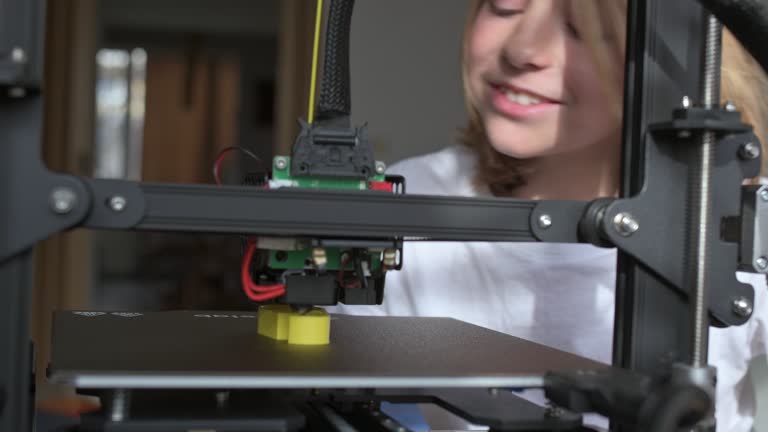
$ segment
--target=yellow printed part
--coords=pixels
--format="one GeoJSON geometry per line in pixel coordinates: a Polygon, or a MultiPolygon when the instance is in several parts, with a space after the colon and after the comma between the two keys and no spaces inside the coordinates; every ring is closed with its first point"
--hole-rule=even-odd
{"type": "Polygon", "coordinates": [[[289,318],[288,339],[288,344],[301,345],[328,345],[330,341],[330,316],[324,309],[314,309],[304,314],[296,313],[292,313],[289,318]]]}
{"type": "Polygon", "coordinates": [[[293,311],[288,305],[267,305],[259,307],[258,315],[258,333],[263,336],[282,341],[288,340],[289,334],[289,318],[293,311]]]}

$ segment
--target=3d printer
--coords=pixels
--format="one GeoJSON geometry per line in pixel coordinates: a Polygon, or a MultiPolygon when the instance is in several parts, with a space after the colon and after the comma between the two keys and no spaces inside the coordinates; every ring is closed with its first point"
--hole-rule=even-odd
{"type": "MultiPolygon", "coordinates": [[[[349,129],[344,67],[326,71],[327,94],[322,96],[317,124],[305,124],[291,158],[276,158],[274,186],[298,183],[299,188],[213,187],[96,180],[51,173],[40,164],[42,2],[4,1],[2,21],[11,35],[0,47],[8,55],[0,64],[0,140],[3,144],[0,174],[4,206],[0,211],[0,346],[5,355],[0,358],[0,431],[30,431],[32,374],[29,320],[31,249],[42,238],[73,227],[224,233],[264,237],[261,247],[271,248],[268,267],[279,272],[262,293],[300,307],[335,303],[380,304],[385,270],[398,266],[402,242],[412,238],[435,240],[585,242],[620,249],[614,368],[447,319],[334,317],[332,344],[319,347],[290,346],[256,335],[255,315],[197,311],[154,314],[81,311],[57,313],[55,342],[49,378],[102,397],[103,411],[83,419],[77,430],[133,431],[196,430],[343,430],[406,431],[404,427],[378,410],[379,402],[432,402],[494,431],[581,430],[579,412],[596,411],[612,417],[616,430],[676,430],[696,424],[710,413],[714,373],[705,364],[708,325],[727,326],[744,324],[752,314],[753,289],[734,280],[735,269],[768,272],[768,253],[763,242],[768,189],[741,184],[758,173],[761,157],[754,134],[731,107],[718,107],[717,79],[719,22],[693,1],[637,0],[630,2],[622,197],[588,203],[433,197],[404,195],[401,180],[386,177],[365,145],[365,129],[349,129]],[[549,398],[564,409],[548,410],[523,401],[505,388],[544,388],[549,398]],[[317,177],[344,187],[301,184],[317,177]],[[129,336],[139,333],[148,337],[139,342],[129,336]],[[661,237],[666,248],[655,247],[661,237]]],[[[765,68],[768,60],[760,48],[768,21],[768,9],[758,1],[707,0],[700,2],[732,29],[765,68]]],[[[342,66],[353,0],[332,0],[325,65],[342,66]]]]}

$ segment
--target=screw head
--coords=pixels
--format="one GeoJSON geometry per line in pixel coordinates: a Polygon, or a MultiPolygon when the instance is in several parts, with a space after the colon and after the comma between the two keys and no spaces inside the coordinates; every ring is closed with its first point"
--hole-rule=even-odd
{"type": "Polygon", "coordinates": [[[14,47],[11,51],[10,56],[11,61],[16,64],[22,64],[27,62],[27,57],[25,52],[22,48],[18,47],[14,47]]]}
{"type": "Polygon", "coordinates": [[[624,237],[628,237],[632,235],[638,231],[640,227],[638,222],[631,214],[627,213],[618,213],[614,218],[614,226],[618,233],[624,237]]]}
{"type": "Polygon", "coordinates": [[[759,193],[761,200],[765,202],[768,202],[768,189],[762,189],[759,193]]]}
{"type": "Polygon", "coordinates": [[[117,195],[110,198],[108,202],[109,208],[115,212],[120,212],[124,211],[127,206],[127,200],[124,196],[117,195]]]}
{"type": "Polygon", "coordinates": [[[60,215],[64,215],[70,213],[75,207],[77,203],[77,195],[72,189],[65,187],[54,188],[50,195],[49,200],[50,206],[53,212],[60,215]]]}
{"type": "Polygon", "coordinates": [[[387,167],[384,163],[382,163],[380,162],[376,164],[375,170],[377,174],[381,175],[385,174],[387,167]]]}
{"type": "Polygon", "coordinates": [[[737,110],[737,106],[731,101],[726,101],[724,107],[725,110],[730,112],[734,112],[737,110]]]}
{"type": "Polygon", "coordinates": [[[681,103],[682,107],[686,109],[690,108],[693,105],[689,96],[684,96],[681,103]]]}
{"type": "Polygon", "coordinates": [[[751,160],[755,159],[760,156],[761,152],[760,146],[752,142],[750,142],[745,144],[740,148],[739,152],[739,156],[743,159],[747,160],[751,160]]]}
{"type": "Polygon", "coordinates": [[[755,260],[755,267],[760,270],[768,270],[768,257],[761,256],[755,260]]]}
{"type": "Polygon", "coordinates": [[[691,137],[692,135],[691,131],[687,130],[681,130],[683,131],[679,131],[677,135],[678,135],[679,138],[687,139],[691,137]]]}
{"type": "Polygon", "coordinates": [[[279,170],[283,170],[287,168],[287,161],[283,158],[277,158],[275,162],[275,167],[279,170]]]}
{"type": "Polygon", "coordinates": [[[751,316],[753,312],[753,307],[751,303],[747,298],[743,297],[738,297],[733,300],[732,307],[733,312],[737,315],[744,318],[751,316]]]}
{"type": "Polygon", "coordinates": [[[541,229],[548,229],[553,225],[553,221],[550,215],[546,214],[544,214],[540,216],[538,220],[538,224],[541,229]]]}

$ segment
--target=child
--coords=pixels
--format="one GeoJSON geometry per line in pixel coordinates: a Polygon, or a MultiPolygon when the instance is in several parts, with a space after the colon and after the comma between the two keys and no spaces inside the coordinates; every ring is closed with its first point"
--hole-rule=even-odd
{"type": "MultiPolygon", "coordinates": [[[[437,153],[404,161],[390,170],[407,178],[409,193],[528,199],[589,201],[619,194],[626,0],[476,0],[472,3],[466,31],[463,69],[469,124],[463,132],[463,146],[454,146],[437,153]]],[[[449,316],[610,364],[613,328],[616,251],[586,245],[556,244],[422,243],[407,243],[403,271],[388,274],[384,305],[380,308],[344,308],[351,313],[421,316],[449,316]]],[[[745,326],[711,331],[710,363],[718,367],[717,418],[719,431],[750,431],[754,414],[754,398],[748,385],[747,368],[751,359],[765,352],[765,277],[739,273],[740,280],[754,284],[757,294],[754,318],[745,326]]],[[[733,101],[761,134],[767,117],[759,105],[765,98],[764,75],[727,33],[723,71],[723,99],[733,101]]]]}

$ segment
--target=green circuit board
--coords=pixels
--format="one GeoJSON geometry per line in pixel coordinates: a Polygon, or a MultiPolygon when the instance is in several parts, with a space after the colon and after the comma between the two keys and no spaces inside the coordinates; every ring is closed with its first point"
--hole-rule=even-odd
{"type": "MultiPolygon", "coordinates": [[[[324,189],[335,190],[370,190],[370,182],[385,182],[385,174],[378,174],[369,180],[326,178],[305,178],[295,178],[291,176],[291,158],[286,156],[278,156],[273,159],[273,173],[270,187],[280,188],[285,187],[324,189]]],[[[269,267],[278,270],[300,270],[312,265],[312,247],[303,250],[281,251],[271,250],[269,258],[269,267]]],[[[343,250],[338,248],[326,248],[327,270],[340,270],[341,268],[343,250]]],[[[371,253],[371,270],[378,270],[381,266],[381,258],[379,253],[371,253]]],[[[353,263],[349,262],[344,270],[353,270],[353,263]]],[[[377,161],[377,165],[382,163],[377,161]]]]}
{"type": "MultiPolygon", "coordinates": [[[[278,187],[289,187],[342,190],[368,190],[370,186],[370,182],[381,182],[385,181],[385,174],[376,174],[371,180],[348,179],[326,178],[317,177],[315,178],[310,177],[294,178],[291,174],[291,158],[286,156],[279,156],[274,158],[273,163],[273,167],[272,184],[278,187]]],[[[382,163],[377,162],[377,165],[382,163]]]]}
{"type": "MultiPolygon", "coordinates": [[[[303,269],[312,265],[312,249],[307,250],[287,251],[270,251],[269,267],[278,270],[298,270],[303,269]]],[[[341,270],[342,257],[344,250],[337,248],[325,248],[327,261],[326,270],[341,270]]],[[[371,253],[371,270],[379,270],[381,263],[381,259],[380,254],[375,253],[371,253]]],[[[348,262],[344,269],[348,271],[352,271],[354,266],[352,262],[348,262]]]]}

